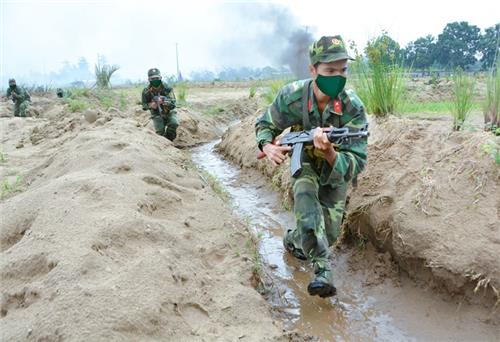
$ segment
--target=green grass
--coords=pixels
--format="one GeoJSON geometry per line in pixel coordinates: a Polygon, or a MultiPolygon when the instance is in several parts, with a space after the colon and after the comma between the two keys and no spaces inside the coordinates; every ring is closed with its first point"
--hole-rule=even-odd
{"type": "Polygon", "coordinates": [[[249,98],[254,98],[256,94],[257,90],[257,88],[254,84],[254,86],[251,86],[249,89],[249,98]]]}
{"type": "Polygon", "coordinates": [[[6,154],[4,154],[4,153],[0,151],[0,163],[5,163],[7,160],[6,154]]]}
{"type": "Polygon", "coordinates": [[[482,150],[492,158],[496,164],[496,165],[500,165],[500,146],[498,141],[490,140],[486,143],[481,145],[482,150]]]}
{"type": "Polygon", "coordinates": [[[276,97],[280,89],[287,84],[291,82],[291,80],[279,79],[275,80],[272,80],[269,84],[267,89],[262,95],[263,98],[266,104],[268,105],[272,103],[276,97]]]}
{"type": "Polygon", "coordinates": [[[88,102],[78,99],[67,99],[68,108],[70,112],[74,113],[75,112],[79,112],[83,110],[88,108],[88,102]]]}
{"type": "MultiPolygon", "coordinates": [[[[0,198],[2,199],[13,193],[21,191],[22,183],[22,177],[18,175],[15,178],[14,182],[10,181],[8,177],[4,178],[0,183],[0,198]]],[[[15,175],[10,175],[13,176],[15,175]]]]}
{"type": "MultiPolygon", "coordinates": [[[[483,106],[484,120],[486,126],[485,129],[493,132],[498,135],[498,131],[500,130],[500,73],[497,69],[495,74],[492,70],[489,74],[486,81],[487,83],[486,96],[485,101],[483,106]]],[[[500,57],[497,64],[497,66],[500,62],[500,57]]]]}
{"type": "Polygon", "coordinates": [[[230,196],[228,192],[224,187],[218,178],[207,171],[205,170],[200,170],[201,175],[203,180],[208,184],[217,195],[220,199],[221,198],[224,202],[229,203],[230,199],[230,196]]]}
{"type": "MultiPolygon", "coordinates": [[[[408,101],[403,104],[400,109],[400,113],[405,114],[416,114],[420,113],[437,114],[449,114],[452,103],[451,101],[442,101],[430,102],[432,101],[420,102],[408,101]]],[[[474,102],[472,106],[472,110],[481,110],[481,102],[474,102]]]]}
{"type": "Polygon", "coordinates": [[[174,87],[176,98],[178,103],[183,104],[187,103],[188,88],[186,83],[184,82],[179,82],[174,85],[174,87]]]}
{"type": "Polygon", "coordinates": [[[216,116],[220,114],[225,112],[225,109],[219,106],[214,106],[209,108],[204,112],[209,116],[216,116]]]}
{"type": "Polygon", "coordinates": [[[461,130],[467,117],[471,112],[473,103],[475,82],[473,78],[465,74],[461,69],[457,69],[453,76],[453,91],[452,89],[453,100],[450,107],[453,117],[453,130],[457,131],[461,130]]]}

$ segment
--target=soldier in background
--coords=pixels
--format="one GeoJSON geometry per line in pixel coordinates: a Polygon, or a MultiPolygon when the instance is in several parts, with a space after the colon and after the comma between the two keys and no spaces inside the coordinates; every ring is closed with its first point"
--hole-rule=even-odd
{"type": "Polygon", "coordinates": [[[6,94],[7,98],[11,98],[14,103],[14,115],[17,117],[24,117],[28,116],[28,107],[30,103],[31,99],[29,94],[23,87],[17,86],[15,79],[9,79],[9,87],[6,94]]]}
{"type": "Polygon", "coordinates": [[[160,71],[156,68],[153,68],[148,71],[148,76],[149,84],[144,89],[142,93],[142,106],[144,111],[150,110],[156,133],[172,141],[176,138],[177,133],[176,132],[178,125],[175,107],[176,99],[172,88],[167,83],[163,82],[160,71]]]}

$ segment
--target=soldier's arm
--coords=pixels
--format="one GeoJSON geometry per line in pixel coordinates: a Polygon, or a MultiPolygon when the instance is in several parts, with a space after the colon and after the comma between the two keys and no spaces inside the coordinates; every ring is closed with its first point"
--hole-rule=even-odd
{"type": "Polygon", "coordinates": [[[173,88],[169,87],[167,87],[167,94],[166,96],[170,101],[169,105],[168,103],[168,108],[170,109],[174,109],[176,106],[176,97],[173,88]]]}
{"type": "MultiPolygon", "coordinates": [[[[337,151],[336,158],[332,167],[325,160],[323,163],[320,177],[322,184],[334,184],[340,181],[348,182],[355,178],[365,167],[367,160],[367,139],[362,139],[358,140],[354,140],[348,144],[342,144],[337,151]]],[[[355,113],[350,121],[349,121],[342,127],[348,127],[354,129],[360,129],[367,121],[367,119],[364,107],[362,105],[357,108],[355,113]]]]}
{"type": "Polygon", "coordinates": [[[143,90],[142,95],[142,108],[145,112],[146,111],[149,109],[149,105],[146,94],[146,90],[143,90]]]}
{"type": "Polygon", "coordinates": [[[256,140],[258,147],[262,151],[264,145],[271,143],[275,137],[282,133],[287,128],[297,123],[295,116],[290,113],[287,101],[287,88],[282,88],[278,93],[274,101],[270,104],[265,112],[261,116],[257,118],[255,126],[256,140]]]}

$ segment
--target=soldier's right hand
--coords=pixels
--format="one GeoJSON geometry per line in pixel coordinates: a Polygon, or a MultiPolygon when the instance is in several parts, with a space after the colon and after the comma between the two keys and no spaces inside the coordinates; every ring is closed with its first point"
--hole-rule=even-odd
{"type": "Polygon", "coordinates": [[[152,109],[157,109],[158,105],[155,101],[151,101],[149,104],[149,107],[152,109]]]}
{"type": "Polygon", "coordinates": [[[280,165],[286,158],[286,154],[291,150],[291,146],[285,146],[275,145],[270,143],[263,146],[263,151],[274,166],[280,165]]]}

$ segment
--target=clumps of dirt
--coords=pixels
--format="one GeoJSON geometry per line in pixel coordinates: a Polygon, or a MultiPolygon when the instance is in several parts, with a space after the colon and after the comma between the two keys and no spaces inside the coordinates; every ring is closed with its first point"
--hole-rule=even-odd
{"type": "Polygon", "coordinates": [[[481,147],[493,136],[482,132],[449,132],[449,125],[436,122],[391,118],[382,122],[372,122],[371,128],[372,134],[369,145],[369,161],[367,170],[360,179],[359,186],[351,195],[350,208],[347,220],[349,229],[369,238],[374,245],[382,250],[388,250],[403,269],[412,276],[430,281],[437,288],[443,288],[453,294],[464,294],[474,300],[481,301],[493,306],[499,298],[500,280],[500,262],[497,252],[500,246],[499,233],[499,168],[481,147]]]}
{"type": "MultiPolygon", "coordinates": [[[[347,230],[365,237],[380,251],[388,251],[401,268],[414,278],[423,279],[438,288],[453,294],[465,295],[473,301],[479,301],[493,307],[499,298],[500,282],[500,261],[498,257],[500,228],[498,224],[500,216],[500,182],[499,169],[492,158],[486,154],[482,146],[494,137],[484,132],[450,132],[448,122],[403,119],[391,117],[383,122],[370,122],[369,157],[367,168],[358,181],[358,188],[351,193],[347,217],[347,230]]],[[[254,129],[257,114],[228,129],[219,147],[223,153],[244,168],[258,169],[271,179],[273,185],[283,193],[286,206],[291,202],[289,164],[274,169],[266,160],[257,161],[256,157],[258,150],[255,144],[254,129]]]]}
{"type": "MultiPolygon", "coordinates": [[[[46,122],[37,132],[46,137],[17,151],[13,146],[27,130],[9,131],[9,139],[2,142],[2,149],[8,151],[8,158],[1,168],[15,167],[30,182],[25,190],[0,201],[2,216],[0,234],[1,315],[0,328],[4,340],[202,340],[237,340],[246,337],[261,341],[283,339],[281,326],[270,315],[266,302],[251,286],[252,259],[245,246],[250,238],[245,228],[204,182],[192,166],[189,154],[175,148],[171,142],[150,130],[137,128],[137,120],[116,118],[99,125],[88,125],[81,118],[61,120],[59,127],[55,122],[46,122]]],[[[1,128],[8,131],[9,123],[30,125],[38,123],[32,119],[5,118],[1,128]]]]}

